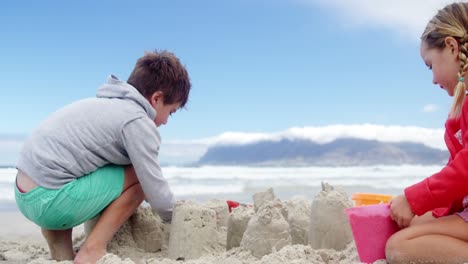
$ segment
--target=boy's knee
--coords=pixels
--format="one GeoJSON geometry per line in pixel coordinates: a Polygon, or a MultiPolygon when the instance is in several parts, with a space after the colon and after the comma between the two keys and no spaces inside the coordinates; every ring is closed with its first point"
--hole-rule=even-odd
{"type": "Polygon", "coordinates": [[[137,193],[138,199],[141,201],[139,202],[143,202],[144,198],[145,200],[145,195],[142,188],[140,184],[138,184],[140,183],[136,184],[137,189],[137,193]]]}
{"type": "Polygon", "coordinates": [[[145,197],[143,190],[140,184],[141,183],[136,183],[127,190],[132,192],[132,193],[131,197],[139,204],[140,204],[144,201],[145,197]]]}

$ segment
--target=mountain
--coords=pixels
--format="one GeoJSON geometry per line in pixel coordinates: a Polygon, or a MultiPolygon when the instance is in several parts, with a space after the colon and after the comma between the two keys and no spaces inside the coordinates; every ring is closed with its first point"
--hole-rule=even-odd
{"type": "Polygon", "coordinates": [[[449,156],[449,152],[431,148],[419,143],[406,142],[394,143],[352,138],[341,138],[326,144],[319,144],[308,140],[298,139],[283,139],[279,141],[263,141],[255,143],[243,145],[220,145],[210,147],[195,165],[238,165],[261,166],[350,166],[416,164],[426,165],[446,163],[449,156]]]}

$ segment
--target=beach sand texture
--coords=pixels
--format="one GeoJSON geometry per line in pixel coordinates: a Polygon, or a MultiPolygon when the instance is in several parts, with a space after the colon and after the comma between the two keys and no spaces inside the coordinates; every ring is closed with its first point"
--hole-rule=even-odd
{"type": "MultiPolygon", "coordinates": [[[[294,197],[286,201],[277,199],[272,188],[254,195],[252,205],[241,204],[230,213],[226,201],[213,199],[205,203],[200,203],[189,200],[181,200],[176,203],[171,224],[163,223],[159,217],[153,214],[149,207],[140,207],[120,229],[108,246],[108,253],[97,263],[122,263],[177,264],[183,263],[202,264],[224,263],[228,264],[263,263],[279,264],[292,263],[296,264],[325,263],[333,264],[360,263],[348,221],[344,209],[352,206],[352,202],[343,189],[323,183],[322,189],[312,201],[302,197],[294,197]]],[[[11,240],[2,238],[0,242],[0,263],[72,263],[72,261],[58,262],[51,260],[45,241],[21,239],[10,236],[11,240]]],[[[74,232],[74,244],[77,250],[94,225],[95,219],[84,224],[81,230],[74,232]]],[[[387,263],[384,259],[373,263],[387,263]]]]}

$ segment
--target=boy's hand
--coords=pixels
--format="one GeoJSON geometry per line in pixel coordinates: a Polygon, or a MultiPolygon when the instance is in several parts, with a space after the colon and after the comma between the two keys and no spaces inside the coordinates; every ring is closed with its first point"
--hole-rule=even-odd
{"type": "Polygon", "coordinates": [[[415,215],[412,211],[410,206],[405,196],[403,195],[398,195],[391,200],[390,205],[390,214],[392,219],[397,223],[400,228],[403,228],[408,227],[411,221],[414,217],[415,215]]]}

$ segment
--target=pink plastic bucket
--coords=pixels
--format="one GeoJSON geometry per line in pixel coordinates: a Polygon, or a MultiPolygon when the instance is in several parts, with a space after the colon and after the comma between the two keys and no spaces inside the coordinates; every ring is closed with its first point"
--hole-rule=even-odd
{"type": "Polygon", "coordinates": [[[359,206],[345,209],[348,216],[354,239],[361,262],[370,263],[380,259],[385,259],[385,245],[390,236],[400,229],[390,216],[390,208],[388,204],[376,204],[374,205],[359,206]]]}

